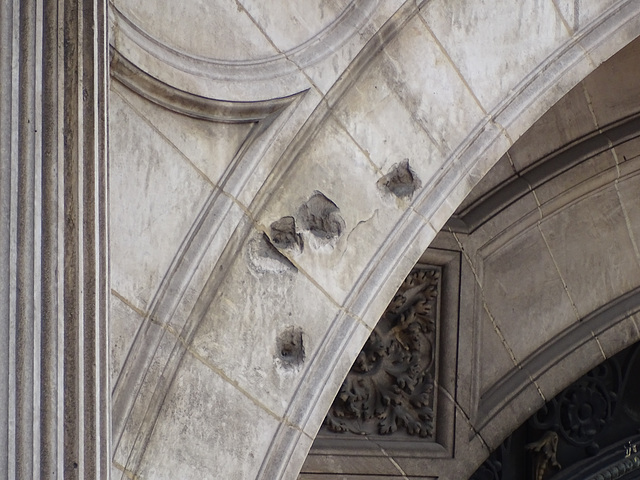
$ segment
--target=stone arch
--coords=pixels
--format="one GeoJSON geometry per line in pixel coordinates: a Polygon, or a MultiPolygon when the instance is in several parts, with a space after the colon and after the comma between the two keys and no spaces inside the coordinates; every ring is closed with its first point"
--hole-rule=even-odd
{"type": "Polygon", "coordinates": [[[447,390],[459,410],[457,420],[466,427],[458,427],[456,445],[465,454],[465,462],[441,460],[439,467],[432,467],[432,461],[411,459],[410,452],[385,448],[399,466],[397,470],[370,453],[346,453],[344,440],[334,437],[341,445],[332,449],[330,433],[325,432],[321,446],[314,450],[303,472],[363,473],[422,475],[447,473],[448,478],[464,478],[515,428],[563,388],[594,366],[640,338],[637,325],[639,268],[637,245],[638,204],[633,192],[637,191],[638,166],[637,83],[630,77],[614,76],[637,57],[637,41],[574,88],[518,141],[469,195],[433,242],[432,248],[463,252],[460,314],[458,371],[448,373],[459,379],[456,390],[447,390]],[[597,98],[599,89],[618,92],[615,102],[597,98]],[[346,459],[358,454],[367,457],[367,466],[346,459]]]}
{"type": "MultiPolygon", "coordinates": [[[[406,3],[371,36],[359,55],[333,76],[326,89],[320,83],[321,77],[277,116],[258,121],[247,133],[238,125],[237,144],[223,182],[206,172],[210,185],[203,183],[197,201],[217,208],[174,210],[194,216],[179,227],[192,232],[175,238],[181,258],[169,253],[167,264],[177,266],[192,253],[190,249],[203,226],[210,228],[196,267],[189,267],[181,280],[185,289],[178,297],[168,287],[171,315],[151,315],[144,300],[136,297],[137,282],[128,292],[126,278],[113,282],[122,304],[118,308],[133,310],[144,326],[138,330],[139,355],[125,354],[125,378],[136,373],[126,363],[142,357],[149,361],[135,387],[140,393],[122,390],[127,406],[113,412],[122,424],[115,453],[117,475],[172,476],[172,458],[162,458],[167,440],[184,432],[210,442],[232,462],[244,462],[240,475],[268,478],[295,478],[336,389],[396,287],[460,203],[493,164],[533,122],[575,84],[636,35],[639,9],[630,2],[611,2],[604,8],[584,4],[582,18],[564,18],[575,11],[551,1],[522,7],[537,14],[526,27],[538,25],[550,36],[540,46],[532,33],[511,39],[527,53],[512,71],[500,53],[485,51],[490,69],[473,70],[473,41],[493,24],[487,13],[479,25],[472,8],[462,4],[449,6],[442,2],[406,3]],[[311,227],[292,231],[304,241],[302,253],[274,248],[273,223],[290,216],[298,222],[304,205],[324,220],[320,224],[345,224],[336,236],[331,229],[323,241],[311,227]],[[246,453],[238,453],[227,431],[217,437],[203,432],[199,426],[215,408],[219,412],[254,417],[259,434],[247,434],[239,441],[246,453]],[[283,323],[301,329],[307,360],[301,368],[283,369],[270,352],[283,323]],[[461,95],[457,106],[468,118],[448,117],[446,101],[426,112],[446,123],[423,126],[413,115],[421,112],[409,81],[433,86],[434,106],[439,95],[461,95]],[[407,145],[408,166],[423,186],[409,200],[378,189],[378,181],[404,161],[401,145],[407,145]],[[182,394],[196,385],[221,401],[193,404],[182,394]],[[442,69],[429,72],[404,53],[418,51],[442,69]],[[206,213],[224,210],[228,215],[212,227],[206,213]],[[482,78],[492,68],[495,75],[504,74],[495,87],[482,78]],[[235,332],[232,320],[246,316],[255,328],[240,324],[235,332]],[[143,341],[156,328],[157,342],[148,350],[143,341]],[[259,178],[256,182],[247,181],[246,167],[259,178]],[[211,230],[225,238],[217,246],[213,239],[211,230]],[[256,295],[248,303],[243,288],[248,288],[256,295]],[[236,356],[251,347],[246,359],[236,356]],[[381,139],[394,143],[393,148],[377,141],[381,139]],[[192,419],[181,415],[191,408],[192,419]]],[[[117,161],[135,152],[120,128],[142,122],[129,111],[145,112],[164,141],[172,135],[157,125],[187,122],[176,118],[162,120],[166,114],[118,85],[120,99],[113,99],[112,116],[112,158],[117,161]]],[[[193,462],[192,477],[208,471],[216,464],[187,445],[179,445],[181,458],[193,462]]],[[[129,166],[120,160],[116,178],[126,178],[129,166]]],[[[177,90],[196,90],[193,84],[173,85],[177,90]]],[[[497,35],[489,48],[506,39],[497,35]]],[[[152,296],[161,287],[148,286],[152,296]]]]}

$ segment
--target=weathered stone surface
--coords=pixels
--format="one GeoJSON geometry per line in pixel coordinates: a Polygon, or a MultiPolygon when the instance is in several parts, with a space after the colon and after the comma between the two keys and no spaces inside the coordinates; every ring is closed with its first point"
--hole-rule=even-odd
{"type": "MultiPolygon", "coordinates": [[[[510,176],[520,177],[523,195],[503,198],[468,231],[448,235],[446,248],[460,261],[459,282],[465,289],[457,322],[443,326],[444,343],[457,354],[443,359],[433,394],[435,412],[447,411],[448,438],[442,440],[436,424],[434,450],[404,455],[396,448],[381,472],[409,477],[465,478],[514,425],[556,387],[569,381],[573,362],[589,362],[599,343],[607,353],[623,345],[618,330],[628,332],[631,325],[617,317],[616,301],[637,285],[632,262],[619,263],[632,252],[637,257],[633,188],[634,163],[587,158],[533,184],[527,176],[541,158],[614,118],[611,96],[585,75],[637,33],[639,7],[624,1],[527,1],[515,7],[501,0],[474,2],[332,2],[304,7],[243,0],[214,9],[197,1],[153,9],[150,2],[116,1],[112,15],[112,47],[144,73],[164,83],[164,99],[189,97],[200,110],[172,109],[147,91],[132,93],[114,82],[111,131],[112,289],[143,317],[139,337],[128,347],[124,341],[133,329],[120,314],[114,345],[114,455],[122,476],[200,478],[217,474],[226,478],[295,478],[331,402],[364,343],[401,282],[454,210],[500,157],[503,174],[491,173],[474,198],[480,201],[510,176]],[[517,146],[516,139],[573,86],[585,80],[517,146]],[[621,276],[580,280],[587,266],[610,268],[621,276]],[[588,347],[564,358],[559,351],[588,341],[588,347]],[[218,101],[228,116],[204,115],[218,101]],[[615,266],[603,251],[615,244],[615,266]],[[607,314],[580,320],[608,304],[607,314]],[[258,431],[247,430],[248,418],[257,418],[258,431]],[[135,120],[124,122],[122,111],[135,111],[135,120]],[[213,416],[224,419],[215,429],[206,420],[213,416]],[[608,188],[608,203],[598,200],[601,188],[608,188]],[[620,208],[608,208],[616,191],[620,208]],[[572,230],[571,221],[581,218],[584,223],[572,230]],[[589,233],[608,229],[595,239],[589,233]]],[[[317,463],[308,474],[336,476],[343,461],[334,456],[332,474],[317,463]]],[[[634,155],[631,145],[616,137],[610,140],[628,159],[634,155]]],[[[632,100],[635,84],[621,82],[632,100]]],[[[624,115],[638,111],[626,99],[624,115]]]]}
{"type": "Polygon", "coordinates": [[[286,249],[291,249],[294,251],[299,252],[303,251],[304,243],[301,236],[296,229],[295,218],[290,216],[282,218],[271,224],[270,229],[270,238],[275,247],[286,249]]]}
{"type": "Polygon", "coordinates": [[[412,170],[407,159],[393,166],[389,173],[388,173],[377,182],[380,188],[389,192],[399,198],[411,198],[414,192],[420,188],[421,184],[420,180],[412,170]]]}
{"type": "MultiPolygon", "coordinates": [[[[0,476],[12,479],[58,477],[295,479],[328,408],[371,331],[409,271],[474,186],[489,176],[472,195],[480,207],[457,215],[457,231],[444,231],[438,242],[459,265],[460,302],[444,301],[441,311],[457,313],[440,328],[446,352],[433,385],[437,423],[431,447],[412,451],[404,444],[380,448],[370,466],[382,476],[463,479],[537,405],[588,368],[636,339],[640,253],[638,121],[637,43],[599,70],[599,65],[634,39],[640,30],[640,5],[631,0],[530,0],[332,1],[304,4],[255,0],[158,2],[147,0],[4,2],[0,8],[0,146],[1,250],[0,476]],[[385,180],[393,194],[381,194],[377,183],[405,158],[410,166],[385,180]],[[518,142],[526,131],[575,85],[576,89],[518,142]],[[111,41],[111,81],[105,42],[111,41]],[[489,170],[502,157],[500,173],[489,170]]],[[[324,465],[313,459],[308,476],[336,478],[349,462],[333,452],[324,465]]],[[[349,472],[357,477],[364,462],[356,461],[349,472]]]]}

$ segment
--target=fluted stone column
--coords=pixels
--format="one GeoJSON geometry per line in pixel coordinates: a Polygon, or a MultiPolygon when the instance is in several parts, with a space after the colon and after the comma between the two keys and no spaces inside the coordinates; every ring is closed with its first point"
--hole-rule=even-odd
{"type": "Polygon", "coordinates": [[[0,227],[0,449],[0,477],[11,479],[108,478],[109,434],[107,362],[106,155],[106,3],[102,0],[1,0],[0,5],[0,227]]]}

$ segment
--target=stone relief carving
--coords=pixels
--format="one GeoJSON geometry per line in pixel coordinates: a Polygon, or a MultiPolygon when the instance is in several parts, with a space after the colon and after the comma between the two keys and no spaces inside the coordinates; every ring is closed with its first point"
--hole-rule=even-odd
{"type": "Polygon", "coordinates": [[[384,435],[402,431],[409,435],[433,439],[435,433],[434,410],[434,384],[436,373],[436,354],[441,268],[418,264],[405,280],[360,353],[345,380],[325,420],[326,427],[333,432],[349,432],[357,434],[384,435]]]}
{"type": "Polygon", "coordinates": [[[537,441],[527,444],[525,448],[535,453],[535,480],[543,480],[545,474],[550,467],[561,468],[561,466],[557,460],[557,451],[559,438],[557,433],[552,431],[548,431],[537,441]]]}
{"type": "Polygon", "coordinates": [[[532,417],[531,421],[533,426],[542,430],[556,430],[563,440],[573,446],[586,448],[591,454],[597,453],[599,446],[594,439],[606,426],[614,415],[622,385],[621,368],[616,360],[609,359],[589,372],[549,402],[532,417]]]}

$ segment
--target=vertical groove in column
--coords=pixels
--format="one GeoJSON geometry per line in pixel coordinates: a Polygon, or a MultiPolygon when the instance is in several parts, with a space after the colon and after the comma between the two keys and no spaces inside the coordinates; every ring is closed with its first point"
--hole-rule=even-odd
{"type": "MultiPolygon", "coordinates": [[[[98,279],[97,264],[97,215],[95,199],[97,178],[96,163],[96,129],[95,118],[97,107],[95,66],[96,58],[96,47],[94,23],[95,1],[85,1],[81,14],[81,41],[83,54],[81,59],[82,111],[82,149],[84,161],[82,165],[82,197],[88,201],[83,202],[82,222],[82,270],[84,282],[83,309],[84,316],[83,327],[85,341],[82,350],[83,355],[84,387],[83,397],[85,401],[84,410],[84,434],[87,439],[99,437],[98,421],[99,397],[96,388],[96,381],[99,377],[96,344],[99,333],[97,327],[99,312],[96,307],[98,279]]],[[[94,479],[98,471],[98,454],[96,442],[85,442],[83,446],[83,465],[86,473],[94,479]]]]}
{"type": "Polygon", "coordinates": [[[97,343],[98,352],[97,357],[100,361],[98,382],[101,387],[98,398],[99,406],[99,427],[101,437],[109,440],[103,442],[99,457],[99,478],[108,478],[111,467],[111,394],[109,364],[109,332],[107,315],[109,310],[108,301],[110,297],[109,286],[108,253],[108,182],[107,163],[108,159],[107,144],[108,133],[107,112],[108,101],[107,97],[109,76],[108,69],[109,57],[107,35],[107,21],[108,17],[106,0],[97,0],[95,18],[97,44],[95,66],[96,89],[95,102],[96,107],[97,165],[96,177],[97,183],[97,196],[99,200],[97,211],[98,219],[97,225],[98,285],[98,320],[97,335],[102,341],[97,343]]]}
{"type": "Polygon", "coordinates": [[[79,398],[81,394],[78,381],[79,359],[78,344],[80,340],[78,322],[82,315],[78,299],[81,294],[82,288],[78,281],[79,270],[78,259],[79,252],[78,215],[79,200],[77,191],[79,158],[77,129],[79,120],[78,103],[78,9],[77,2],[65,0],[63,17],[64,37],[63,69],[65,74],[63,98],[64,106],[64,165],[63,169],[64,189],[64,313],[64,355],[63,362],[64,376],[63,380],[64,396],[64,452],[63,479],[79,479],[80,454],[79,446],[81,432],[78,427],[80,423],[79,398]]]}
{"type": "Polygon", "coordinates": [[[41,332],[41,362],[40,419],[41,429],[40,448],[41,452],[40,467],[40,479],[56,479],[58,470],[58,378],[58,318],[62,318],[59,313],[58,296],[59,289],[58,274],[58,149],[58,66],[57,61],[58,49],[58,17],[57,0],[44,0],[43,13],[42,39],[43,43],[42,66],[43,77],[42,94],[42,118],[39,127],[42,137],[42,252],[41,267],[42,271],[41,290],[42,311],[41,332]]]}
{"type": "Polygon", "coordinates": [[[105,75],[106,27],[106,3],[102,0],[64,0],[64,69],[66,77],[64,91],[64,124],[65,280],[64,382],[65,396],[65,478],[108,478],[108,430],[105,398],[108,399],[107,364],[102,359],[106,349],[106,233],[104,174],[105,150],[105,79],[99,75],[105,75]],[[70,71],[78,74],[71,79],[70,71]]]}
{"type": "Polygon", "coordinates": [[[17,479],[109,478],[109,400],[107,358],[107,300],[108,296],[106,194],[106,0],[33,0],[0,2],[0,156],[0,478],[17,479]]]}
{"type": "Polygon", "coordinates": [[[18,174],[17,263],[16,349],[16,449],[17,477],[26,479],[33,478],[34,448],[34,360],[36,353],[34,349],[34,264],[35,260],[34,241],[35,163],[35,141],[34,127],[36,123],[35,112],[35,2],[22,2],[20,12],[19,75],[18,174]]]}
{"type": "Polygon", "coordinates": [[[11,335],[9,319],[11,314],[10,303],[10,280],[11,220],[10,216],[11,208],[11,122],[12,114],[11,109],[12,87],[12,44],[13,30],[12,21],[13,17],[12,2],[3,0],[0,4],[0,70],[0,277],[0,353],[0,411],[0,474],[4,473],[9,474],[9,367],[9,339],[11,335]]]}
{"type": "MultiPolygon", "coordinates": [[[[80,168],[81,174],[79,179],[83,201],[79,213],[82,217],[81,240],[81,278],[84,286],[82,302],[83,321],[81,325],[84,341],[81,348],[82,356],[84,415],[82,426],[85,439],[106,439],[109,431],[106,422],[108,405],[104,400],[108,398],[107,365],[102,359],[106,352],[106,293],[106,212],[105,165],[106,159],[105,142],[106,48],[106,3],[102,0],[88,0],[83,3],[79,21],[81,50],[79,70],[81,74],[81,128],[82,162],[80,168]]],[[[106,477],[108,471],[107,442],[85,441],[83,445],[83,455],[82,464],[85,476],[96,478],[106,477]]]]}

